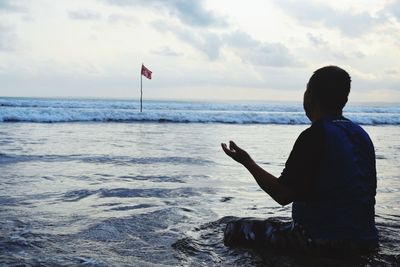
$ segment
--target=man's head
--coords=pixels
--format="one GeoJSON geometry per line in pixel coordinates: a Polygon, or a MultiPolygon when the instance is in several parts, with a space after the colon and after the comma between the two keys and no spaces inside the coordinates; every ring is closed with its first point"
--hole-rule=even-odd
{"type": "Polygon", "coordinates": [[[304,108],[308,117],[312,120],[315,112],[326,114],[341,114],[344,107],[347,102],[350,89],[351,78],[346,71],[336,66],[326,66],[315,71],[311,77],[307,85],[307,89],[304,96],[304,108]]]}

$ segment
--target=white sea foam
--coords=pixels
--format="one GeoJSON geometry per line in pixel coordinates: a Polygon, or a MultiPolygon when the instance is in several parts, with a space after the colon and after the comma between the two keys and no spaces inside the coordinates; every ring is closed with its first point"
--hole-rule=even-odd
{"type": "MultiPolygon", "coordinates": [[[[52,99],[6,98],[0,98],[0,122],[33,122],[44,123],[67,122],[163,122],[190,123],[222,123],[245,124],[306,124],[310,123],[305,115],[301,103],[249,103],[243,104],[233,103],[217,103],[150,101],[145,103],[143,113],[139,112],[138,102],[122,100],[86,100],[52,99]]],[[[400,125],[400,107],[395,105],[360,105],[347,107],[345,113],[347,117],[358,123],[366,125],[400,125]]]]}

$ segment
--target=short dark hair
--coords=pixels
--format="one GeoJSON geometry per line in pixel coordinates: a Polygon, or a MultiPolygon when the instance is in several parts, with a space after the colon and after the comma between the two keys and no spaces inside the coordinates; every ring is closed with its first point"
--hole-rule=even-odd
{"type": "Polygon", "coordinates": [[[320,102],[323,108],[329,111],[341,111],[344,107],[347,102],[348,96],[350,92],[351,76],[344,70],[336,66],[327,66],[319,69],[314,72],[310,79],[308,84],[308,88],[312,94],[312,96],[316,98],[316,100],[320,102]]]}

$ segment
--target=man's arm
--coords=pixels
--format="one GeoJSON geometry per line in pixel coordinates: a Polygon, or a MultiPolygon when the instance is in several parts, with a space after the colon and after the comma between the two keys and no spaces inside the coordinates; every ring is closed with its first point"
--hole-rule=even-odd
{"type": "Polygon", "coordinates": [[[248,171],[252,174],[259,186],[277,202],[281,205],[286,205],[290,203],[294,200],[294,194],[289,188],[282,184],[278,182],[278,178],[269,173],[257,164],[250,156],[247,152],[239,147],[232,141],[229,142],[229,149],[226,144],[222,143],[221,146],[225,153],[233,159],[241,164],[248,169],[248,171]]]}

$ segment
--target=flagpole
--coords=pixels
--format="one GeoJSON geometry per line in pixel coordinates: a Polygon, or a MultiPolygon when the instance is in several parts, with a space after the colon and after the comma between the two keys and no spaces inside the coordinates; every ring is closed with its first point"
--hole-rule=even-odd
{"type": "MultiPolygon", "coordinates": [[[[141,80],[141,91],[140,106],[140,112],[142,112],[142,97],[143,93],[142,88],[142,75],[143,77],[142,72],[142,68],[141,70],[141,74],[140,72],[141,80]]],[[[143,65],[142,63],[142,67],[143,69],[143,65]]]]}

